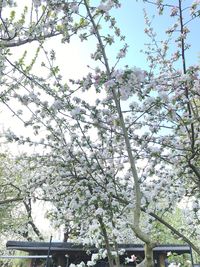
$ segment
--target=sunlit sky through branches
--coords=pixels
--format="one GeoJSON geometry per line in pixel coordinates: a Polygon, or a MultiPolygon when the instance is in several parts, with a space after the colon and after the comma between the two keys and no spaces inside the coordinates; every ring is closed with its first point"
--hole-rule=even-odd
{"type": "MultiPolygon", "coordinates": [[[[151,41],[144,32],[145,27],[144,16],[144,8],[145,8],[149,18],[152,22],[152,26],[157,34],[156,38],[159,43],[166,38],[165,30],[174,23],[174,19],[169,16],[170,8],[165,8],[163,16],[159,15],[155,5],[141,1],[123,0],[121,8],[112,11],[111,13],[116,19],[119,27],[122,33],[126,38],[125,40],[128,45],[128,51],[127,56],[118,63],[118,68],[123,68],[126,64],[130,67],[138,67],[142,69],[148,70],[148,63],[145,55],[141,50],[146,51],[148,43],[151,43],[151,41]]],[[[88,73],[90,67],[94,69],[96,62],[91,62],[90,55],[95,49],[95,41],[93,37],[90,41],[81,42],[75,35],[69,44],[67,43],[61,45],[59,36],[50,40],[44,45],[48,49],[55,49],[57,62],[63,76],[66,81],[71,78],[75,79],[80,78],[88,73]]],[[[190,29],[187,42],[192,46],[186,53],[187,65],[195,64],[199,64],[199,54],[200,52],[198,38],[200,35],[200,30],[197,26],[196,21],[200,18],[197,18],[187,24],[190,29]]],[[[0,115],[1,126],[5,129],[10,128],[14,130],[19,134],[22,128],[21,122],[14,118],[13,116],[7,108],[1,105],[0,111],[2,111],[0,115]]],[[[22,56],[24,49],[27,49],[29,59],[31,59],[33,52],[36,48],[35,44],[29,44],[24,47],[16,48],[13,49],[14,53],[13,62],[22,56]]],[[[118,42],[108,48],[108,55],[111,66],[115,65],[117,52],[123,45],[118,42]]],[[[173,38],[169,44],[170,48],[169,52],[173,54],[173,49],[176,49],[176,44],[173,38]]],[[[186,23],[190,11],[186,8],[184,12],[184,16],[186,23]]],[[[40,65],[37,65],[37,70],[40,74],[40,65]]],[[[167,2],[171,4],[175,4],[175,0],[167,2]]],[[[193,1],[185,1],[188,5],[193,1]]],[[[177,68],[181,68],[181,65],[177,65],[177,68]]],[[[32,134],[28,130],[27,134],[32,134]]],[[[102,29],[105,26],[103,22],[102,29]]]]}

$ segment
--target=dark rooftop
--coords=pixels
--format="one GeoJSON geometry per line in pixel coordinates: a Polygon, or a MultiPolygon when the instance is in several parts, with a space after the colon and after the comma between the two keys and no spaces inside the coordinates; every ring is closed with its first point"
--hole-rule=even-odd
{"type": "MultiPolygon", "coordinates": [[[[56,252],[61,252],[84,251],[88,249],[88,250],[92,251],[96,251],[98,250],[94,247],[86,247],[82,245],[77,243],[63,242],[53,242],[52,241],[51,246],[49,242],[36,242],[16,241],[8,241],[6,245],[7,249],[12,249],[25,251],[30,252],[36,252],[38,253],[39,251],[43,252],[43,253],[48,251],[50,245],[50,250],[56,252]]],[[[186,253],[190,253],[190,247],[187,245],[159,245],[154,248],[154,252],[174,252],[179,254],[186,253]]],[[[125,249],[126,252],[143,252],[144,250],[143,245],[141,244],[119,244],[119,249],[125,249]]]]}

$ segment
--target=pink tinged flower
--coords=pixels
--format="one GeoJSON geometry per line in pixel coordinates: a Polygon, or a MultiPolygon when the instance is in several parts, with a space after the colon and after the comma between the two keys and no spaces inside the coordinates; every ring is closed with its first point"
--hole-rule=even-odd
{"type": "Polygon", "coordinates": [[[197,0],[192,3],[192,8],[194,6],[195,7],[200,4],[200,0],[197,0]]]}
{"type": "Polygon", "coordinates": [[[101,76],[98,75],[94,76],[94,79],[95,83],[99,83],[100,79],[100,77],[101,76]]]}
{"type": "Polygon", "coordinates": [[[107,81],[104,83],[105,88],[108,89],[113,86],[115,85],[115,81],[112,79],[107,81]]]}
{"type": "Polygon", "coordinates": [[[139,68],[134,67],[134,69],[133,70],[135,75],[136,75],[138,82],[144,82],[146,75],[145,71],[144,71],[139,68]]]}
{"type": "Polygon", "coordinates": [[[131,261],[134,262],[135,262],[137,258],[134,254],[132,255],[131,256],[131,261]]]}
{"type": "Polygon", "coordinates": [[[177,7],[173,7],[171,10],[171,14],[169,15],[174,16],[178,14],[178,8],[177,7]]]}
{"type": "Polygon", "coordinates": [[[71,8],[71,9],[74,13],[78,13],[79,9],[79,5],[75,3],[72,3],[71,8]]]}
{"type": "Polygon", "coordinates": [[[134,254],[133,255],[132,254],[130,258],[126,258],[126,262],[128,263],[131,262],[135,262],[137,258],[134,254]]]}
{"type": "Polygon", "coordinates": [[[119,89],[121,101],[122,100],[124,101],[128,99],[131,94],[130,88],[126,87],[122,87],[120,88],[119,89]]]}
{"type": "Polygon", "coordinates": [[[113,7],[113,5],[112,1],[110,1],[106,4],[101,3],[98,7],[98,9],[102,11],[107,12],[113,7]]]}
{"type": "Polygon", "coordinates": [[[116,79],[117,82],[123,82],[123,78],[124,72],[123,70],[117,70],[112,73],[112,77],[116,79]]]}
{"type": "Polygon", "coordinates": [[[118,59],[123,58],[126,56],[126,51],[123,49],[121,49],[118,54],[117,57],[118,59]]]}

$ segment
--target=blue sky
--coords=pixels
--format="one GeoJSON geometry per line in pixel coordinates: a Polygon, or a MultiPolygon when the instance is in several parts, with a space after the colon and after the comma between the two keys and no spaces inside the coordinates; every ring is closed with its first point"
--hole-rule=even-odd
{"type": "MultiPolygon", "coordinates": [[[[153,21],[153,25],[158,35],[158,39],[161,40],[165,38],[165,31],[173,22],[173,18],[169,17],[167,9],[163,16],[159,16],[155,6],[150,4],[144,4],[143,1],[127,0],[122,1],[122,7],[114,11],[113,14],[115,16],[123,34],[126,36],[126,40],[129,46],[129,50],[128,54],[126,58],[123,62],[131,66],[137,66],[145,69],[147,65],[145,57],[140,51],[141,49],[145,49],[144,44],[150,41],[145,34],[144,31],[145,26],[143,10],[144,6],[151,19],[153,14],[157,15],[153,21]]],[[[200,47],[199,43],[200,33],[200,25],[199,27],[200,17],[188,24],[188,25],[191,30],[188,37],[189,43],[191,44],[191,48],[187,53],[187,61],[188,65],[193,64],[200,64],[200,47]]],[[[188,4],[192,2],[191,0],[186,0],[185,3],[188,4]]],[[[176,4],[178,2],[174,0],[169,2],[176,4]]],[[[172,42],[170,46],[175,47],[176,44],[172,42]]],[[[188,12],[183,15],[188,18],[188,12]]]]}

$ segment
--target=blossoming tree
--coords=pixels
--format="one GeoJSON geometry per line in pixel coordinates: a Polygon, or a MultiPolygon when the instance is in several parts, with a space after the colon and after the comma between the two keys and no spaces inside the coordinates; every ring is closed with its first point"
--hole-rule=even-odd
{"type": "Polygon", "coordinates": [[[1,239],[3,243],[8,236],[23,237],[24,239],[31,240],[35,238],[40,238],[38,239],[43,240],[42,234],[35,224],[33,216],[32,209],[33,195],[29,186],[29,182],[27,180],[27,176],[29,176],[29,180],[34,173],[30,171],[32,163],[29,164],[27,160],[16,160],[12,157],[4,153],[5,154],[1,154],[1,174],[0,178],[1,188],[0,193],[1,199],[0,203],[1,221],[1,239]]]}
{"type": "MultiPolygon", "coordinates": [[[[145,51],[150,64],[150,70],[144,71],[135,67],[118,68],[118,62],[125,56],[128,47],[112,15],[112,9],[120,7],[120,1],[101,1],[94,4],[88,0],[76,1],[60,1],[34,1],[24,9],[20,20],[15,22],[15,12],[11,12],[10,19],[2,19],[2,44],[1,71],[3,88],[1,99],[18,118],[23,122],[25,127],[33,129],[35,137],[23,137],[9,131],[7,135],[8,140],[37,146],[39,151],[30,157],[42,169],[29,181],[33,198],[51,202],[53,207],[49,215],[56,222],[57,226],[65,225],[67,234],[78,233],[79,240],[86,244],[93,244],[100,248],[105,246],[110,266],[120,265],[118,243],[136,237],[145,244],[145,258],[141,265],[153,267],[153,248],[158,241],[152,237],[152,218],[158,220],[193,247],[199,253],[199,249],[182,232],[172,227],[163,216],[168,212],[172,212],[177,203],[186,197],[194,197],[196,212],[198,206],[199,162],[199,66],[186,67],[186,39],[188,31],[183,16],[185,8],[184,1],[179,0],[176,5],[165,4],[161,1],[152,2],[158,7],[160,14],[166,8],[171,9],[171,16],[178,20],[168,32],[170,41],[178,30],[180,34],[176,37],[177,49],[170,57],[169,41],[162,42],[163,46],[159,46],[147,15],[146,20],[147,27],[145,31],[151,39],[151,46],[145,51]],[[49,51],[45,43],[46,38],[61,34],[63,43],[69,42],[75,33],[82,41],[95,41],[95,50],[91,55],[90,72],[82,79],[66,81],[56,62],[56,50],[49,51]],[[38,41],[38,47],[31,63],[26,65],[26,53],[14,62],[11,47],[22,45],[33,41],[38,41]],[[109,46],[114,45],[117,40],[122,41],[122,46],[116,54],[115,62],[110,65],[109,46]],[[182,63],[182,70],[175,68],[176,64],[180,59],[182,63]],[[41,75],[36,72],[40,61],[41,75]],[[16,109],[12,106],[13,101],[18,104],[16,109]],[[43,52],[46,59],[39,57],[43,52]],[[30,10],[30,18],[26,16],[30,10]]],[[[190,5],[191,16],[189,20],[198,17],[198,1],[190,5]]],[[[87,264],[93,266],[97,258],[87,264]]],[[[105,253],[99,253],[98,257],[104,257],[105,253]]]]}

